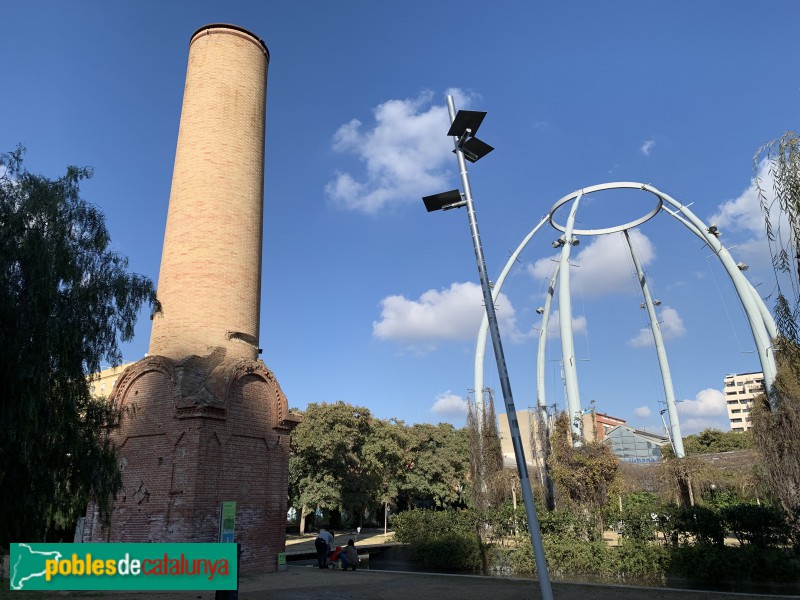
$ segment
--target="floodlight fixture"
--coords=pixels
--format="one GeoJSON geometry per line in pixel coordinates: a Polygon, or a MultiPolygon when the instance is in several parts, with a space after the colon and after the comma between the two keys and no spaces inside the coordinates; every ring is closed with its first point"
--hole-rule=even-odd
{"type": "Polygon", "coordinates": [[[565,245],[566,244],[566,240],[562,237],[552,242],[551,245],[554,248],[559,248],[565,245]]]}
{"type": "Polygon", "coordinates": [[[719,237],[721,233],[715,224],[711,224],[707,229],[708,233],[715,236],[715,237],[719,237]]]}
{"type": "Polygon", "coordinates": [[[473,163],[477,162],[481,158],[493,150],[494,148],[476,137],[472,137],[462,142],[459,143],[458,148],[463,152],[465,159],[473,163]]]}
{"type": "Polygon", "coordinates": [[[538,307],[536,310],[536,312],[537,314],[542,315],[544,312],[544,308],[542,307],[538,307]]]}
{"type": "Polygon", "coordinates": [[[462,195],[458,189],[454,189],[446,192],[428,196],[422,198],[428,212],[432,212],[438,210],[449,210],[455,208],[459,208],[466,205],[466,200],[462,199],[462,195]]]}
{"type": "MultiPolygon", "coordinates": [[[[474,136],[487,113],[482,111],[475,111],[459,110],[448,131],[447,136],[459,138],[456,143],[457,150],[461,150],[466,160],[473,163],[492,151],[494,148],[474,136]]],[[[454,148],[453,153],[457,152],[454,148]]]]}
{"type": "Polygon", "coordinates": [[[483,120],[487,113],[483,111],[479,111],[459,110],[456,115],[447,134],[448,136],[461,138],[467,136],[471,137],[475,135],[483,120]]]}
{"type": "Polygon", "coordinates": [[[743,272],[748,270],[749,269],[749,265],[745,264],[747,263],[740,262],[736,265],[739,270],[743,272]]]}
{"type": "Polygon", "coordinates": [[[653,303],[655,306],[659,306],[663,303],[659,300],[654,300],[653,303]]]}
{"type": "Polygon", "coordinates": [[[580,240],[576,238],[574,238],[571,242],[571,243],[573,246],[577,246],[580,244],[580,240]]]}

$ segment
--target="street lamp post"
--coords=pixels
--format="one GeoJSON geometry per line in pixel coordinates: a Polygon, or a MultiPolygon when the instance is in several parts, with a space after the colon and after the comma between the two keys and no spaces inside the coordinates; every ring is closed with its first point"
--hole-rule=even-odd
{"type": "Polygon", "coordinates": [[[493,149],[473,136],[486,113],[471,111],[455,111],[453,96],[448,94],[447,102],[451,125],[448,135],[453,136],[462,185],[464,190],[463,199],[457,190],[423,198],[429,212],[435,210],[445,210],[466,206],[474,249],[502,392],[508,417],[511,435],[536,565],[543,600],[552,600],[552,590],[543,547],[540,529],[533,497],[506,364],[489,280],[484,258],[465,160],[475,162],[493,149]]]}

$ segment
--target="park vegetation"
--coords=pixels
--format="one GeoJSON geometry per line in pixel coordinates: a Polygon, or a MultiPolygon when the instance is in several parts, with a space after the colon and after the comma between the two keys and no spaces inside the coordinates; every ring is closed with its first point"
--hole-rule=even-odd
{"type": "Polygon", "coordinates": [[[312,403],[302,412],[304,419],[292,433],[289,472],[289,504],[298,511],[301,532],[307,530],[306,519],[310,516],[333,527],[345,525],[360,526],[368,519],[378,523],[391,512],[417,507],[441,508],[466,506],[470,483],[468,434],[465,429],[458,430],[448,423],[409,425],[393,419],[385,420],[374,417],[367,408],[354,406],[341,401],[333,403],[312,403]]]}
{"type": "MultiPolygon", "coordinates": [[[[795,536],[778,497],[771,492],[762,467],[750,446],[749,437],[708,430],[693,437],[694,454],[680,460],[668,456],[661,465],[621,464],[604,443],[588,443],[574,448],[565,414],[554,421],[550,469],[555,485],[555,510],[546,510],[543,479],[534,468],[531,475],[548,566],[553,577],[600,577],[610,580],[659,583],[672,576],[711,583],[718,581],[796,582],[800,574],[800,540],[795,536]],[[728,452],[733,448],[744,449],[725,460],[711,460],[711,453],[728,452]],[[692,494],[683,494],[687,480],[692,494]]],[[[473,408],[465,428],[458,430],[447,424],[409,426],[394,420],[384,421],[373,416],[367,409],[342,403],[309,405],[303,422],[293,433],[289,503],[324,526],[380,525],[388,507],[396,540],[408,544],[411,559],[428,569],[497,571],[521,574],[536,572],[516,470],[504,468],[491,404],[479,429],[473,408]]]]}
{"type": "Polygon", "coordinates": [[[775,277],[775,316],[779,337],[772,342],[776,358],[777,374],[772,390],[755,401],[752,415],[754,444],[762,458],[764,476],[788,519],[796,539],[800,536],[800,438],[800,283],[800,136],[791,130],[781,137],[764,145],[754,156],[756,180],[775,277]],[[765,190],[758,175],[764,163],[773,181],[772,190],[765,190]]]}
{"type": "Polygon", "coordinates": [[[29,173],[23,166],[24,149],[20,149],[0,156],[0,422],[4,427],[0,443],[0,554],[7,553],[10,541],[60,541],[67,534],[70,540],[77,517],[84,515],[88,501],[95,501],[105,516],[121,483],[115,450],[108,433],[121,416],[116,408],[91,396],[88,375],[100,371],[101,362],[120,364],[120,341],[130,340],[140,307],[157,301],[151,280],[127,271],[127,259],[110,249],[110,238],[102,212],[80,197],[80,183],[91,176],[91,169],[71,167],[57,180],[29,173]]]}

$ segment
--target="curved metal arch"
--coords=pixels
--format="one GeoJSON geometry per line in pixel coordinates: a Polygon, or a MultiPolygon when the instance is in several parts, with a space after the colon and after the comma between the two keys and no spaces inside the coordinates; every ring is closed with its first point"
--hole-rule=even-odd
{"type": "MultiPolygon", "coordinates": [[[[641,189],[660,197],[660,209],[665,202],[676,209],[680,215],[663,207],[666,212],[682,223],[712,248],[730,277],[747,316],[764,374],[764,382],[767,393],[771,390],[776,371],[774,356],[770,351],[770,340],[776,336],[775,322],[763,301],[749,282],[739,270],[728,251],[716,237],[707,232],[707,226],[687,207],[667,194],[648,184],[633,182],[616,182],[621,187],[632,189],[641,189]]],[[[478,410],[482,411],[482,391],[484,384],[484,362],[486,342],[488,330],[488,318],[484,315],[477,337],[474,370],[474,382],[476,393],[476,403],[481,398],[478,410]]],[[[506,277],[517,258],[543,224],[551,219],[551,214],[547,215],[525,237],[510,257],[494,285],[492,295],[495,300],[499,295],[506,277]]],[[[614,183],[608,183],[581,189],[585,193],[607,189],[613,189],[614,183]]]]}
{"type": "MultiPolygon", "coordinates": [[[[477,337],[474,364],[474,383],[476,408],[480,417],[478,421],[479,427],[482,427],[483,404],[484,370],[484,364],[488,330],[488,317],[484,311],[477,337]]],[[[517,248],[513,251],[494,284],[492,292],[492,299],[496,302],[507,276],[520,254],[535,234],[549,219],[546,215],[523,239],[517,248]]]]}
{"type": "MultiPolygon", "coordinates": [[[[605,184],[600,184],[577,190],[559,199],[550,209],[549,218],[550,224],[556,229],[562,232],[566,232],[566,227],[554,222],[553,217],[556,210],[571,200],[577,201],[583,196],[594,192],[612,189],[644,189],[643,184],[635,182],[614,182],[605,184]]],[[[594,236],[625,231],[648,221],[659,213],[663,205],[663,200],[658,194],[654,194],[658,201],[655,207],[641,217],[624,224],[600,229],[572,229],[573,235],[579,235],[594,236]]]]}
{"type": "MultiPolygon", "coordinates": [[[[778,335],[777,327],[774,318],[761,297],[749,281],[744,278],[748,285],[764,322],[768,335],[770,339],[775,339],[778,335]]],[[[696,226],[685,219],[679,214],[664,207],[664,211],[680,222],[705,243],[705,238],[700,230],[696,226]]]]}
{"type": "Polygon", "coordinates": [[[699,234],[720,260],[731,280],[744,309],[749,322],[764,376],[765,392],[770,393],[776,374],[774,355],[770,352],[771,346],[771,340],[765,320],[759,305],[764,302],[755,300],[754,289],[738,268],[730,253],[715,236],[708,232],[706,224],[700,219],[687,207],[667,194],[647,184],[643,184],[643,188],[662,197],[664,201],[671,205],[680,213],[685,216],[687,221],[693,225],[694,229],[690,228],[694,233],[699,234]]]}

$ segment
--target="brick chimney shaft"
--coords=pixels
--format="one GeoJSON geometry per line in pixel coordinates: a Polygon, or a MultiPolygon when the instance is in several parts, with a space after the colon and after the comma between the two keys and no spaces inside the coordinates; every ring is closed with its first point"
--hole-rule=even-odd
{"type": "Polygon", "coordinates": [[[224,347],[227,358],[257,359],[258,353],[262,243],[264,146],[268,50],[260,39],[244,29],[228,25],[209,25],[198,30],[191,39],[187,72],[157,295],[163,309],[154,316],[149,352],[179,361],[189,355],[207,355],[211,349],[224,347]]]}

